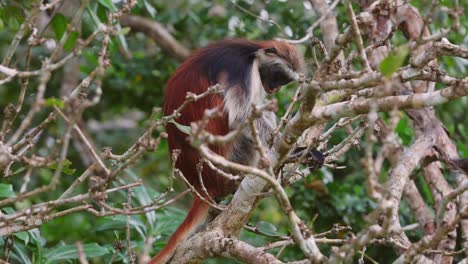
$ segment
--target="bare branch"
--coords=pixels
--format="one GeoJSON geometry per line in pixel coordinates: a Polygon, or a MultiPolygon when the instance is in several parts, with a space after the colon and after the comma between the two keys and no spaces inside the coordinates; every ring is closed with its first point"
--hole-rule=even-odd
{"type": "Polygon", "coordinates": [[[164,51],[178,60],[181,61],[185,60],[190,54],[189,50],[178,42],[169,32],[164,26],[157,22],[142,17],[131,15],[125,15],[120,18],[120,23],[125,27],[129,27],[133,30],[137,32],[143,32],[154,40],[161,48],[164,51]]]}

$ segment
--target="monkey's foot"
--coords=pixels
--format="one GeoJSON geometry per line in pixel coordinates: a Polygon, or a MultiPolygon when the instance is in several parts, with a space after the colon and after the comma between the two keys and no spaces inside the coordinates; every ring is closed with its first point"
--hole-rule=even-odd
{"type": "Polygon", "coordinates": [[[287,162],[285,163],[291,163],[300,162],[303,164],[307,165],[309,167],[310,171],[313,171],[318,169],[322,167],[324,163],[325,157],[323,153],[315,149],[316,148],[311,149],[309,153],[305,153],[306,150],[307,152],[307,147],[297,147],[291,154],[288,158],[287,162]]]}

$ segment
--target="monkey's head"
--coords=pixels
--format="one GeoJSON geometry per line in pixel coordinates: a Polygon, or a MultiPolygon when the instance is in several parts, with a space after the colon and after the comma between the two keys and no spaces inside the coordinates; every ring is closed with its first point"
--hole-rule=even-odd
{"type": "Polygon", "coordinates": [[[277,41],[269,41],[260,43],[262,47],[256,54],[261,81],[266,92],[270,94],[275,93],[283,86],[295,80],[298,80],[303,68],[303,60],[302,56],[296,48],[296,47],[285,42],[277,41]]]}

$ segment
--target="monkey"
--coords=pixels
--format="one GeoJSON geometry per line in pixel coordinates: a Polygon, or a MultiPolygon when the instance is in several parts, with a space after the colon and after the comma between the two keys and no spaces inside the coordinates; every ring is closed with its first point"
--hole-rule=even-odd
{"type": "MultiPolygon", "coordinates": [[[[198,50],[182,63],[176,70],[168,82],[165,93],[163,111],[164,115],[171,115],[185,101],[187,92],[198,94],[204,93],[211,85],[220,84],[225,88],[220,94],[213,94],[191,103],[186,106],[175,121],[181,125],[188,126],[193,122],[202,119],[205,109],[217,109],[223,114],[210,120],[204,129],[215,135],[224,135],[238,128],[250,115],[253,104],[260,104],[264,102],[267,94],[273,94],[279,91],[281,87],[299,78],[303,70],[303,58],[295,46],[282,41],[253,41],[237,39],[232,39],[214,43],[198,50]]],[[[201,190],[201,184],[196,167],[201,157],[197,150],[191,146],[185,133],[181,131],[172,123],[168,123],[166,127],[168,137],[169,151],[180,149],[180,154],[176,161],[175,166],[196,190],[201,190]]],[[[151,260],[150,264],[160,264],[167,263],[171,258],[179,243],[185,240],[200,226],[207,220],[210,205],[202,201],[198,196],[194,194],[193,203],[184,221],[173,234],[166,245],[158,255],[151,260]]],[[[223,145],[210,146],[211,150],[231,161],[246,165],[256,165],[259,159],[250,131],[246,127],[233,142],[223,145]]],[[[211,198],[218,200],[235,191],[236,183],[218,174],[207,166],[203,166],[201,173],[203,184],[211,198]]],[[[263,112],[261,117],[255,120],[255,126],[263,143],[269,142],[272,136],[272,132],[276,127],[276,115],[272,112],[263,112]]],[[[202,191],[198,192],[203,195],[202,191]]]]}

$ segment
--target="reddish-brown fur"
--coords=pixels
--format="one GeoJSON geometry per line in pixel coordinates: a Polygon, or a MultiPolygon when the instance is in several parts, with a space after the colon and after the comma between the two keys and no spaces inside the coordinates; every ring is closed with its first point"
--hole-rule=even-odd
{"type": "MultiPolygon", "coordinates": [[[[164,115],[169,115],[185,101],[185,95],[189,92],[200,94],[206,91],[207,88],[212,85],[203,77],[203,73],[198,72],[196,68],[189,69],[192,64],[189,58],[174,74],[170,80],[166,89],[164,111],[164,115]]],[[[187,134],[181,131],[173,124],[168,124],[166,128],[168,134],[169,150],[180,149],[181,153],[177,160],[176,167],[180,169],[189,182],[194,185],[197,190],[201,189],[196,168],[200,158],[198,151],[191,147],[187,139],[187,134]]],[[[190,126],[190,123],[201,119],[204,113],[205,109],[211,109],[217,107],[222,111],[223,100],[220,95],[210,95],[200,100],[189,104],[182,111],[180,116],[175,122],[185,126],[190,126]]],[[[226,184],[223,177],[216,177],[216,180],[209,176],[213,174],[212,170],[205,165],[202,172],[203,180],[203,184],[213,197],[222,196],[225,192],[224,187],[226,184]]],[[[225,116],[211,119],[205,129],[209,132],[216,135],[223,135],[229,132],[227,122],[227,118],[225,116]]],[[[211,149],[220,155],[224,155],[225,151],[221,146],[212,146],[211,149]]]]}
{"type": "MultiPolygon", "coordinates": [[[[165,95],[164,114],[169,115],[184,102],[187,92],[198,94],[205,92],[207,88],[219,82],[230,85],[242,86],[245,82],[246,78],[250,78],[250,71],[247,73],[257,50],[268,47],[275,47],[280,55],[295,68],[299,69],[302,65],[296,50],[288,44],[273,41],[255,42],[240,40],[229,40],[212,45],[198,51],[186,60],[176,71],[168,83],[165,95]],[[208,68],[212,71],[221,70],[213,76],[213,72],[208,72],[208,68]],[[213,69],[213,65],[218,66],[213,69]]],[[[200,159],[200,155],[190,144],[187,140],[187,135],[181,131],[173,124],[169,123],[166,127],[170,151],[177,149],[182,150],[175,165],[181,171],[185,177],[197,190],[201,189],[196,167],[200,159]]],[[[150,264],[162,264],[168,262],[179,243],[187,238],[205,219],[210,207],[195,196],[193,204],[186,218],[172,236],[166,246],[156,257],[151,260],[150,264]]],[[[199,120],[203,117],[205,109],[219,108],[223,112],[223,99],[221,95],[210,95],[196,102],[192,102],[183,110],[176,122],[189,127],[191,122],[199,120]]],[[[203,182],[210,196],[216,199],[224,197],[234,190],[234,183],[219,175],[207,166],[203,166],[202,176],[203,182]]],[[[220,117],[211,119],[206,127],[207,132],[217,135],[226,135],[229,131],[228,116],[226,112],[220,117]]],[[[212,150],[220,155],[225,156],[229,153],[231,145],[211,146],[212,150]]],[[[244,92],[250,87],[243,87],[244,92]]]]}
{"type": "MultiPolygon", "coordinates": [[[[205,74],[201,69],[196,67],[193,62],[197,55],[196,54],[189,58],[178,68],[169,81],[167,86],[165,95],[164,114],[169,115],[185,101],[185,95],[189,92],[200,94],[206,91],[207,88],[215,84],[209,82],[205,74]]],[[[169,148],[171,152],[173,149],[180,149],[181,151],[176,163],[176,167],[181,170],[185,178],[198,190],[200,190],[200,184],[196,168],[200,158],[198,151],[191,147],[187,139],[187,135],[181,131],[173,124],[168,124],[166,128],[168,135],[169,148]]],[[[209,205],[201,201],[198,197],[194,197],[194,201],[189,212],[184,221],[171,237],[166,246],[156,257],[151,260],[150,264],[161,264],[165,263],[169,260],[178,244],[189,236],[198,226],[202,224],[208,213],[209,205]]],[[[211,95],[190,104],[181,111],[181,115],[175,122],[187,126],[192,122],[201,119],[205,109],[211,109],[217,107],[222,111],[223,100],[220,95],[211,95]]],[[[204,185],[212,197],[222,197],[227,190],[226,186],[231,184],[223,177],[212,176],[216,173],[207,166],[203,166],[202,176],[204,185]]],[[[217,118],[211,119],[205,129],[213,134],[222,135],[228,133],[227,117],[223,116],[217,118]]],[[[220,155],[224,155],[226,150],[218,146],[212,146],[211,149],[220,155]]]]}

